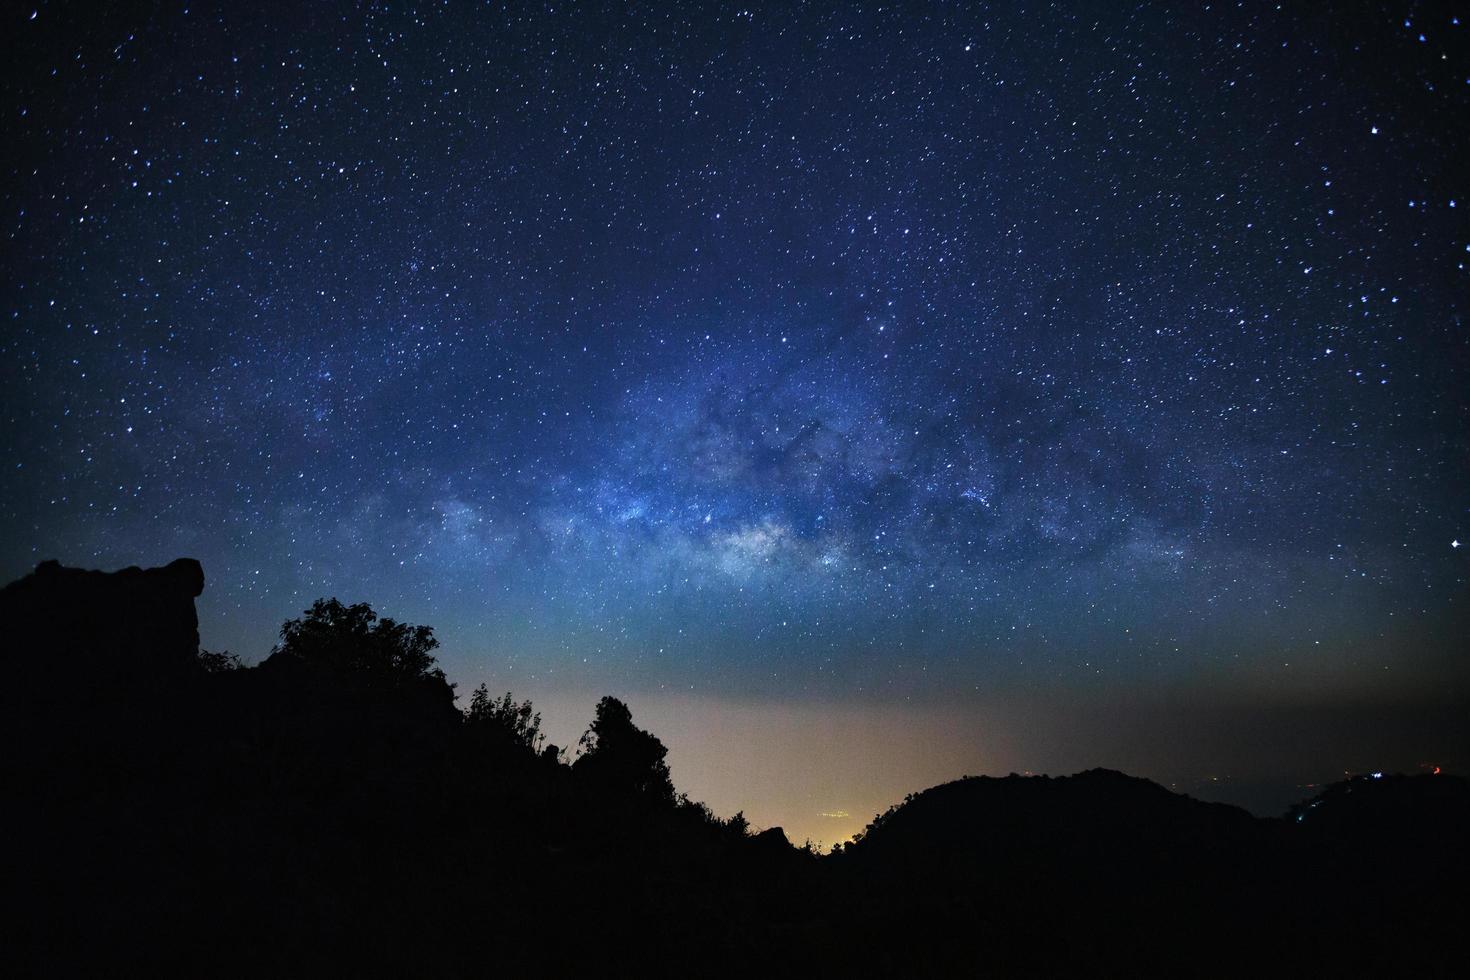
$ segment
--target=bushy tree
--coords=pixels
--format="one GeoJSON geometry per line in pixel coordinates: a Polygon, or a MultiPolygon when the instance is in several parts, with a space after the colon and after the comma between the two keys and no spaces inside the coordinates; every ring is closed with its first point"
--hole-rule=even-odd
{"type": "Polygon", "coordinates": [[[624,703],[612,696],[601,698],[596,708],[594,720],[579,741],[580,753],[574,765],[574,771],[607,789],[634,794],[651,800],[672,804],[675,794],[666,760],[667,749],[657,737],[633,725],[630,711],[624,703]]]}
{"type": "Polygon", "coordinates": [[[381,618],[365,603],[346,605],[334,598],[317,600],[302,618],[287,621],[281,628],[281,641],[273,652],[346,672],[351,672],[390,682],[436,681],[449,689],[449,684],[431,652],[439,646],[431,627],[401,623],[386,617],[381,618]]]}

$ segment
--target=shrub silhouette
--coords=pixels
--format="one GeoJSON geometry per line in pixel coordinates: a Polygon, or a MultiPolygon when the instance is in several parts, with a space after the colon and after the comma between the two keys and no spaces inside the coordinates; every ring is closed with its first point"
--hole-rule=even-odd
{"type": "Polygon", "coordinates": [[[531,701],[516,702],[511,692],[507,692],[498,700],[490,696],[486,685],[482,684],[472,693],[470,705],[465,712],[465,723],[468,730],[483,742],[521,749],[534,754],[541,754],[545,738],[540,731],[541,715],[535,712],[531,701]]]}
{"type": "Polygon", "coordinates": [[[197,663],[202,670],[207,673],[219,673],[243,669],[244,665],[239,656],[228,651],[212,651],[201,649],[197,657],[197,663]]]}

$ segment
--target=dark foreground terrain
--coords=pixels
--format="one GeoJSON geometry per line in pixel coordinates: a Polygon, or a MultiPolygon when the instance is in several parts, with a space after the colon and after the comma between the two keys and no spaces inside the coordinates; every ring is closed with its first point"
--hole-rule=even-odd
{"type": "Polygon", "coordinates": [[[860,841],[829,857],[792,847],[778,829],[758,834],[674,793],[661,744],[616,699],[603,699],[580,747],[544,746],[531,705],[477,691],[462,712],[432,656],[433,634],[328,600],[286,625],[274,655],[253,669],[199,649],[193,601],[205,585],[199,563],[181,559],[164,568],[105,574],[46,565],[0,592],[5,649],[1,702],[8,809],[3,857],[10,908],[3,931],[9,975],[497,976],[642,975],[1461,975],[1466,964],[1469,785],[1454,775],[1361,777],[1336,785],[1277,821],[1174,794],[1150,782],[1099,769],[1067,777],[971,778],[928,789],[876,819],[860,841]]]}

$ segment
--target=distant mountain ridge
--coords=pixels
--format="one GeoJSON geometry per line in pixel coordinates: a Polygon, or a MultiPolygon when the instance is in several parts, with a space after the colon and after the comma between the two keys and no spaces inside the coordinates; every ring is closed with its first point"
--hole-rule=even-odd
{"type": "Polygon", "coordinates": [[[1072,862],[1085,855],[1126,853],[1158,859],[1259,844],[1268,834],[1270,823],[1228,804],[1203,802],[1172,792],[1148,780],[1097,767],[1071,776],[970,777],[924,790],[876,819],[848,852],[877,862],[898,854],[907,862],[932,858],[938,866],[951,865],[958,857],[995,864],[1016,860],[1020,853],[1032,866],[1072,862]]]}

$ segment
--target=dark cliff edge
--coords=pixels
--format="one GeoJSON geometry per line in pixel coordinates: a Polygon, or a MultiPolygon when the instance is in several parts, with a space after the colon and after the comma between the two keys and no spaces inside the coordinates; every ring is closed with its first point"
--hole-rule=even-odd
{"type": "Polygon", "coordinates": [[[530,706],[477,694],[465,711],[433,664],[431,632],[376,618],[367,607],[320,602],[264,663],[248,669],[201,653],[194,604],[205,583],[199,563],[183,558],[162,568],[105,574],[47,564],[0,591],[6,786],[15,787],[3,868],[16,913],[5,920],[5,944],[16,975],[489,975],[514,970],[552,976],[597,971],[620,975],[1313,975],[1317,974],[1456,976],[1465,966],[1470,785],[1454,775],[1357,777],[1331,787],[1278,821],[1191,799],[1125,774],[1099,769],[1064,777],[968,778],[921,791],[876,819],[858,841],[828,857],[792,846],[778,827],[754,834],[741,818],[724,821],[674,791],[657,737],[637,728],[623,704],[605,698],[576,760],[539,740],[530,706]]]}

